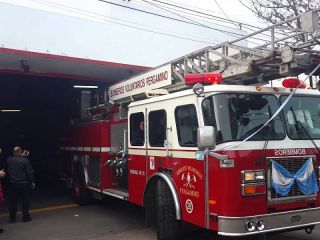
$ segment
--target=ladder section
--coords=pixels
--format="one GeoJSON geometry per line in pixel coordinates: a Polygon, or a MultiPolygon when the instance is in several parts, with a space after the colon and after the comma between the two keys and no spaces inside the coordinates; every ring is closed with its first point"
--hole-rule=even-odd
{"type": "Polygon", "coordinates": [[[309,73],[320,61],[320,26],[319,19],[320,9],[316,9],[252,33],[229,42],[225,42],[214,46],[209,46],[184,56],[139,75],[133,77],[123,82],[111,86],[109,90],[109,97],[112,102],[129,102],[140,98],[133,97],[139,95],[150,96],[159,95],[160,93],[151,94],[154,89],[162,89],[161,94],[173,92],[189,88],[184,82],[184,78],[185,74],[196,73],[222,73],[223,84],[237,84],[241,85],[260,84],[264,84],[269,81],[287,76],[295,76],[302,73],[309,73]],[[149,94],[145,94],[148,90],[149,94]]]}
{"type": "Polygon", "coordinates": [[[319,17],[320,9],[316,9],[308,12],[250,34],[229,42],[222,43],[214,46],[210,46],[180,58],[172,62],[172,67],[174,83],[182,82],[186,73],[201,73],[218,72],[222,73],[223,82],[227,84],[239,84],[244,85],[261,83],[286,76],[293,75],[297,75],[301,73],[308,73],[320,60],[320,36],[319,17]]]}

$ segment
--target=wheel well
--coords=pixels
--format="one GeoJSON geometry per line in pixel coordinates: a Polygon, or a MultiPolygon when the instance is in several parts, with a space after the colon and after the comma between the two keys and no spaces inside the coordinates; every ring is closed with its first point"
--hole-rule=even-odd
{"type": "Polygon", "coordinates": [[[83,171],[85,179],[86,186],[87,186],[89,178],[88,175],[87,168],[83,166],[84,165],[80,162],[78,162],[74,163],[74,165],[73,179],[75,178],[76,174],[78,174],[79,171],[83,171]]]}
{"type": "Polygon", "coordinates": [[[176,213],[176,218],[177,220],[181,220],[181,211],[179,198],[177,193],[176,188],[170,177],[163,173],[155,173],[149,180],[147,184],[144,192],[143,201],[143,206],[147,208],[149,207],[147,206],[152,206],[155,201],[155,195],[157,188],[157,183],[161,178],[167,184],[171,192],[173,199],[175,207],[176,213]]]}

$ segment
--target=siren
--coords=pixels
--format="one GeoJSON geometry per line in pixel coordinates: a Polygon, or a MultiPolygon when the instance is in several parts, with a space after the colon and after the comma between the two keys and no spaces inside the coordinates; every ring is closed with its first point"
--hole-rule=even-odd
{"type": "Polygon", "coordinates": [[[300,88],[304,89],[306,88],[306,84],[302,81],[297,78],[289,78],[285,79],[282,83],[283,87],[288,88],[300,88]]]}
{"type": "Polygon", "coordinates": [[[200,74],[202,73],[199,73],[195,74],[185,74],[185,84],[188,85],[193,85],[198,83],[203,84],[220,84],[222,81],[222,74],[220,73],[208,73],[200,74]]]}

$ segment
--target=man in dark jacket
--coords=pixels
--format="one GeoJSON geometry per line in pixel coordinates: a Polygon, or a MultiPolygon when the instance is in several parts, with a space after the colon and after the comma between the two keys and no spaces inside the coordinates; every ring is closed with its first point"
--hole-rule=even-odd
{"type": "Polygon", "coordinates": [[[9,177],[10,187],[10,196],[9,200],[10,210],[10,217],[9,222],[13,223],[16,221],[17,205],[19,200],[22,199],[22,212],[23,218],[21,219],[25,222],[32,221],[29,212],[29,197],[31,186],[33,189],[35,185],[35,181],[32,167],[28,159],[22,156],[22,150],[20,146],[15,146],[13,151],[13,155],[7,159],[7,172],[9,177]]]}
{"type": "MultiPolygon", "coordinates": [[[[4,195],[2,185],[1,178],[5,177],[6,174],[4,170],[2,164],[1,166],[1,161],[0,163],[0,206],[4,201],[4,195]]],[[[0,156],[1,158],[2,151],[1,147],[0,150],[0,156]]],[[[1,229],[0,227],[0,233],[4,232],[3,231],[2,227],[1,229]]]]}

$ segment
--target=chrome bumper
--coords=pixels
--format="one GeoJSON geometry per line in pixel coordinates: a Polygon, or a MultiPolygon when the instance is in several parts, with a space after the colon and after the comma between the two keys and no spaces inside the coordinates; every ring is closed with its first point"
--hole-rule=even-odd
{"type": "Polygon", "coordinates": [[[301,228],[318,224],[320,224],[320,208],[311,208],[309,209],[297,210],[278,213],[274,213],[262,215],[241,217],[232,217],[218,216],[218,234],[226,236],[240,236],[271,232],[285,230],[291,230],[297,228],[301,228]],[[249,221],[258,222],[259,220],[263,222],[264,228],[261,230],[256,229],[252,231],[248,231],[246,226],[249,221]]]}

